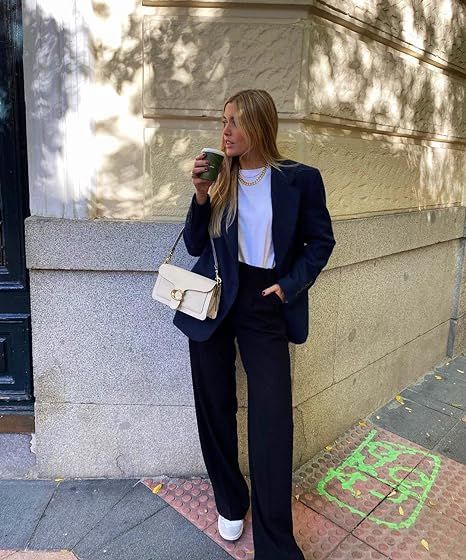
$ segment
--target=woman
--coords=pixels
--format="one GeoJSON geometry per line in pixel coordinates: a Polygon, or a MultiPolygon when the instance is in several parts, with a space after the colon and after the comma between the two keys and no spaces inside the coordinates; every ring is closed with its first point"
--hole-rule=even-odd
{"type": "Polygon", "coordinates": [[[196,414],[202,452],[216,500],[219,534],[227,540],[237,540],[243,531],[243,519],[249,508],[249,491],[238,465],[236,374],[236,338],[248,381],[248,425],[249,471],[251,479],[251,505],[255,560],[303,560],[304,556],[294,539],[292,523],[292,460],[293,438],[292,399],[289,342],[304,343],[308,335],[308,290],[328,261],[335,244],[330,216],[326,207],[325,190],[319,169],[281,157],[277,147],[278,115],[273,99],[265,90],[247,89],[236,93],[225,101],[221,147],[226,155],[216,182],[201,180],[198,175],[208,168],[203,153],[195,157],[192,179],[195,190],[186,219],[183,237],[189,254],[200,257],[192,270],[210,278],[215,278],[214,262],[209,234],[213,240],[217,256],[222,289],[217,318],[201,321],[179,311],[175,313],[173,323],[188,336],[196,414]]]}

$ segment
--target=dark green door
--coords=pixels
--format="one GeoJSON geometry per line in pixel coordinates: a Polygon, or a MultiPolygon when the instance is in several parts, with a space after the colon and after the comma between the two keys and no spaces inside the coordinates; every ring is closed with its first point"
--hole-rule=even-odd
{"type": "Polygon", "coordinates": [[[25,261],[24,234],[24,219],[29,215],[24,95],[23,88],[22,39],[21,0],[0,0],[0,412],[31,409],[33,404],[29,282],[25,261]]]}

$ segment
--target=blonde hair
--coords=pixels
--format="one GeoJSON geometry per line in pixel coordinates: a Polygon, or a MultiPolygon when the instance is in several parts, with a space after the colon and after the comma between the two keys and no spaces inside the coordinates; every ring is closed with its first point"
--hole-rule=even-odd
{"type": "MultiPolygon", "coordinates": [[[[281,171],[281,167],[298,166],[298,162],[290,165],[280,163],[287,159],[280,154],[276,142],[278,127],[278,113],[274,102],[271,96],[267,91],[259,89],[247,89],[236,92],[225,101],[224,108],[229,103],[235,103],[237,111],[236,116],[236,125],[241,131],[249,145],[246,154],[254,150],[269,165],[281,171]]],[[[227,207],[226,228],[233,223],[237,210],[238,203],[237,190],[237,184],[239,165],[239,156],[230,157],[225,154],[218,177],[209,189],[209,193],[211,205],[211,214],[209,226],[209,232],[212,237],[220,237],[222,216],[227,207]]],[[[225,152],[224,136],[222,131],[220,149],[225,152]]]]}

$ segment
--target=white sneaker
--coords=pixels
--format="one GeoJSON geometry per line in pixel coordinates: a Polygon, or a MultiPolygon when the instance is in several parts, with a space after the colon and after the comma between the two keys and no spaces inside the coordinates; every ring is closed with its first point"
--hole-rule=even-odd
{"type": "Polygon", "coordinates": [[[229,520],[225,518],[219,514],[218,519],[218,530],[220,534],[223,539],[231,541],[236,540],[242,535],[243,529],[244,524],[243,519],[239,520],[229,520]]]}

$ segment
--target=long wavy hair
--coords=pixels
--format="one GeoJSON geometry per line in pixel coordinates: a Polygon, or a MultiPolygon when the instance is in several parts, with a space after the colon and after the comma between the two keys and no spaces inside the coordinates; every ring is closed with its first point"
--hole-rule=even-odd
{"type": "MultiPolygon", "coordinates": [[[[260,89],[247,89],[236,92],[225,101],[224,108],[229,103],[234,103],[236,107],[236,124],[246,139],[248,147],[246,154],[254,150],[266,163],[280,171],[282,167],[293,167],[299,163],[286,164],[282,163],[286,160],[279,151],[276,142],[278,127],[278,113],[274,102],[271,96],[267,91],[260,89]]],[[[237,185],[239,165],[239,156],[230,157],[225,154],[218,177],[209,189],[209,193],[211,205],[211,214],[209,226],[209,232],[212,237],[220,237],[222,217],[227,208],[226,227],[230,227],[234,220],[238,206],[237,185]]],[[[222,126],[220,149],[225,153],[225,144],[222,126]]]]}

